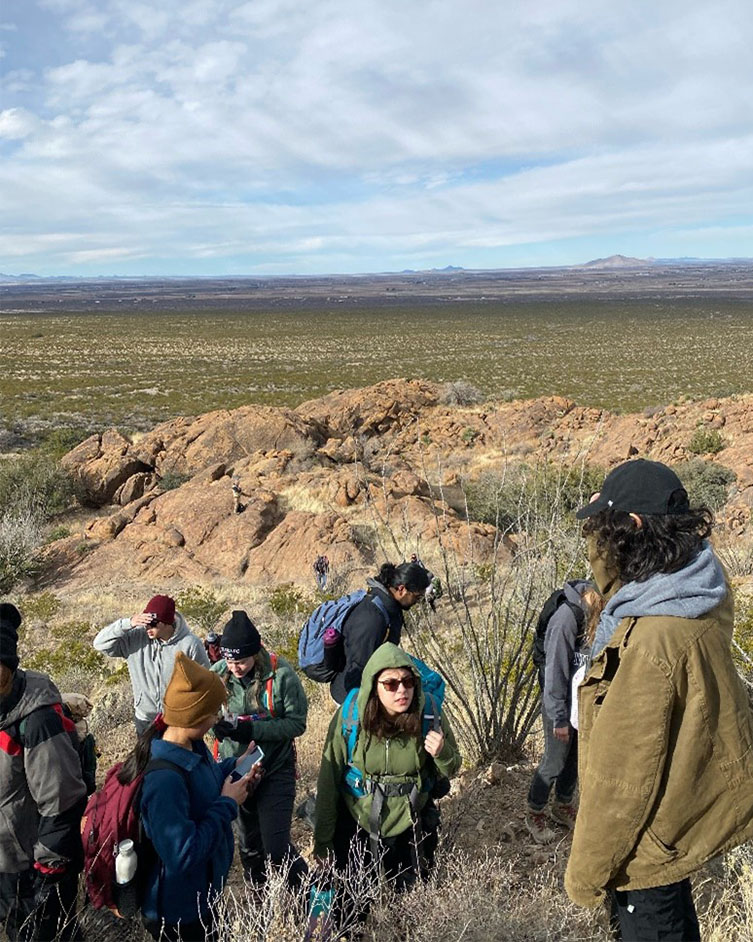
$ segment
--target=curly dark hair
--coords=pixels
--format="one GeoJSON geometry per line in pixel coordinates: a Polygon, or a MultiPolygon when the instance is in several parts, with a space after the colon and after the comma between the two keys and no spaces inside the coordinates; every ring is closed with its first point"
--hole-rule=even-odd
{"type": "Polygon", "coordinates": [[[638,527],[627,512],[606,510],[587,518],[582,531],[584,536],[595,535],[598,552],[614,565],[622,582],[642,582],[657,573],[672,573],[683,569],[701,549],[702,542],[711,535],[714,520],[712,511],[706,507],[697,507],[684,514],[641,515],[642,526],[638,527]]]}
{"type": "Polygon", "coordinates": [[[420,681],[416,682],[413,698],[407,711],[393,718],[388,716],[382,706],[377,694],[377,682],[382,670],[374,678],[371,692],[365,708],[362,723],[363,728],[371,735],[379,739],[389,738],[402,734],[414,737],[421,742],[422,723],[419,709],[420,691],[420,681]]]}

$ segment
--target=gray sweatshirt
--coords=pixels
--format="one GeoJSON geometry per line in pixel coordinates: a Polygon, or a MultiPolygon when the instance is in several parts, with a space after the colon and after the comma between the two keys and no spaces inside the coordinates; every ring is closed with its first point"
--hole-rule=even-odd
{"type": "MultiPolygon", "coordinates": [[[[571,691],[571,679],[581,662],[588,654],[578,646],[578,625],[575,615],[569,605],[562,603],[549,620],[545,641],[545,676],[543,696],[543,711],[547,719],[553,723],[554,729],[569,726],[571,691]]],[[[581,592],[591,584],[583,580],[566,582],[563,588],[568,601],[582,607],[581,592]]]]}
{"type": "Polygon", "coordinates": [[[162,700],[173,671],[176,652],[183,651],[188,657],[207,668],[211,666],[202,641],[190,631],[183,616],[176,612],[174,634],[166,641],[149,638],[144,627],[130,628],[130,618],[119,619],[101,630],[95,638],[93,644],[95,649],[109,656],[126,658],[133,690],[135,715],[138,719],[150,722],[163,708],[162,700]]]}

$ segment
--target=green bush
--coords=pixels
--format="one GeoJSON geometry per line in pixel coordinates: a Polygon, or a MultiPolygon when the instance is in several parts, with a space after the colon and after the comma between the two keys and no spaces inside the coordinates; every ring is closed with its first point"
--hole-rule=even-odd
{"type": "Polygon", "coordinates": [[[191,477],[190,475],[173,471],[167,471],[161,477],[159,483],[163,490],[167,491],[178,488],[188,481],[189,481],[191,477]]]}
{"type": "Polygon", "coordinates": [[[499,471],[487,471],[464,485],[470,519],[492,524],[505,531],[536,530],[548,523],[555,507],[566,514],[572,514],[589,499],[592,493],[599,490],[606,474],[603,469],[583,466],[566,467],[550,463],[531,465],[522,463],[508,465],[499,471]]]}
{"type": "Polygon", "coordinates": [[[471,444],[479,437],[480,433],[478,429],[469,426],[464,429],[461,435],[462,441],[467,444],[471,444]]]}
{"type": "Polygon", "coordinates": [[[0,462],[0,514],[7,513],[10,508],[26,508],[40,515],[40,522],[45,522],[55,515],[64,511],[71,505],[74,495],[73,483],[56,459],[36,450],[20,457],[0,462]]]}
{"type": "Polygon", "coordinates": [[[57,644],[53,647],[45,648],[36,648],[24,658],[24,667],[45,672],[56,678],[75,673],[102,678],[108,673],[108,661],[106,657],[94,649],[88,636],[91,631],[91,625],[84,621],[72,621],[54,626],[51,630],[51,636],[57,644]]]}
{"type": "Polygon", "coordinates": [[[186,589],[175,597],[176,607],[192,626],[196,626],[205,634],[214,629],[227,608],[227,601],[223,598],[219,597],[209,589],[197,586],[186,589]]]}
{"type": "Polygon", "coordinates": [[[303,591],[292,583],[284,583],[276,586],[270,593],[268,600],[272,612],[279,617],[284,617],[304,613],[308,613],[312,610],[310,602],[303,591]]]}
{"type": "Polygon", "coordinates": [[[688,451],[695,455],[710,454],[716,454],[722,450],[726,445],[724,438],[718,430],[705,427],[706,426],[698,426],[687,446],[688,451]]]}
{"type": "Polygon", "coordinates": [[[688,493],[691,506],[706,506],[715,511],[719,510],[726,502],[729,496],[730,485],[736,480],[736,473],[731,469],[723,465],[697,458],[677,465],[673,468],[680,478],[688,493]]]}
{"type": "Polygon", "coordinates": [[[45,543],[51,543],[66,538],[71,535],[71,529],[63,525],[59,525],[52,528],[47,534],[45,539],[45,543]]]}
{"type": "Polygon", "coordinates": [[[56,615],[60,608],[60,599],[48,590],[25,598],[19,603],[19,607],[25,620],[35,621],[43,623],[47,623],[56,615]]]}
{"type": "Polygon", "coordinates": [[[457,380],[456,381],[445,383],[441,390],[438,398],[439,404],[453,406],[470,406],[484,401],[484,395],[479,389],[466,380],[457,380]]]}

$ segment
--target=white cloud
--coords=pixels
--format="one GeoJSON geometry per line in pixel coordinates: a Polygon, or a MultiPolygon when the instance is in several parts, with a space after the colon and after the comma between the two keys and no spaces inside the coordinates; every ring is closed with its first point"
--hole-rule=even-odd
{"type": "Polygon", "coordinates": [[[164,0],[158,5],[130,0],[27,0],[69,32],[68,54],[50,65],[41,58],[12,71],[11,98],[0,122],[5,149],[0,182],[10,197],[5,250],[22,234],[31,257],[106,264],[109,259],[196,256],[206,258],[302,255],[373,258],[430,247],[445,252],[604,233],[709,224],[749,210],[753,75],[748,67],[753,15],[730,0],[712,9],[698,0],[606,8],[592,0],[547,0],[493,5],[484,0],[467,0],[462,12],[449,0],[409,5],[393,0],[324,0],[308,5],[290,0],[164,0]],[[40,238],[51,228],[68,233],[69,245],[53,248],[40,238]]]}

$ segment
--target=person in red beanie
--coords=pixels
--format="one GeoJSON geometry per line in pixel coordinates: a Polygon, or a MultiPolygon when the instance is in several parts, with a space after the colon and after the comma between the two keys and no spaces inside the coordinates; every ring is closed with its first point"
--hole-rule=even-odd
{"type": "Polygon", "coordinates": [[[190,631],[183,616],[176,611],[174,599],[166,595],[155,595],[141,612],[118,620],[99,631],[93,642],[95,649],[109,656],[126,658],[133,690],[136,731],[140,736],[163,709],[163,697],[173,671],[176,655],[178,650],[207,669],[210,664],[202,641],[190,631]]]}

